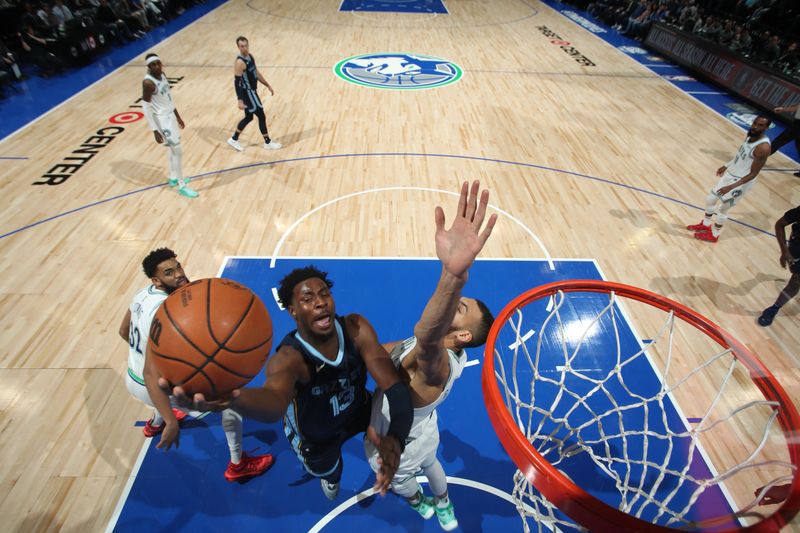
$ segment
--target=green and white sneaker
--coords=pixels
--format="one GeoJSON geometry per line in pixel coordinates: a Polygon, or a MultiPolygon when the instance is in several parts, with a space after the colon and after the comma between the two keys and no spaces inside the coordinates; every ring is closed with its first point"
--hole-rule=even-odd
{"type": "Polygon", "coordinates": [[[448,502],[447,506],[441,507],[436,503],[435,510],[440,526],[446,531],[451,531],[458,527],[458,523],[454,513],[452,502],[448,502]]]}
{"type": "Polygon", "coordinates": [[[195,198],[199,196],[199,193],[194,190],[190,188],[186,185],[182,185],[178,190],[179,194],[185,197],[190,198],[195,198]]]}
{"type": "Polygon", "coordinates": [[[168,182],[169,187],[173,188],[178,186],[179,184],[179,180],[176,178],[170,178],[169,177],[168,182]]]}
{"type": "Polygon", "coordinates": [[[432,497],[424,496],[420,491],[420,500],[416,504],[412,504],[409,502],[410,506],[421,515],[423,519],[427,520],[431,518],[435,512],[434,507],[435,503],[432,497]]]}

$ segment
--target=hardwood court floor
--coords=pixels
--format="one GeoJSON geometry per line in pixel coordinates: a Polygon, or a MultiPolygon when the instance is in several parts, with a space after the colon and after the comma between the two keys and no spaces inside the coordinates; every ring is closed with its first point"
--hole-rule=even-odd
{"type": "MultiPolygon", "coordinates": [[[[200,198],[190,201],[165,188],[167,157],[140,121],[113,127],[108,117],[134,110],[141,91],[142,57],[119,69],[38,121],[0,143],[0,154],[25,155],[27,160],[4,161],[0,169],[0,262],[0,310],[3,315],[0,360],[0,509],[4,531],[98,531],[106,526],[143,442],[135,423],[149,414],[124,388],[127,348],[116,332],[133,292],[147,283],[138,266],[148,250],[162,245],[175,249],[192,278],[214,276],[225,255],[271,255],[289,227],[311,210],[335,198],[372,189],[403,186],[455,191],[462,180],[479,179],[492,190],[492,203],[522,223],[503,216],[483,254],[487,257],[541,257],[545,254],[522,225],[537,235],[552,257],[596,258],[608,278],[659,292],[687,304],[732,332],[765,362],[793,398],[800,398],[798,302],[789,303],[769,329],[754,324],[757,313],[772,302],[789,276],[779,266],[772,224],[785,210],[800,204],[798,181],[787,173],[766,172],[732,216],[751,227],[730,222],[716,246],[696,241],[682,227],[700,220],[703,197],[715,181],[714,170],[734,155],[743,131],[542,3],[513,0],[448,2],[449,16],[338,13],[334,2],[232,0],[157,46],[168,76],[180,79],[172,92],[183,118],[184,173],[196,177],[200,198]],[[343,82],[331,72],[336,62],[359,53],[407,51],[447,58],[465,70],[460,82],[438,89],[406,92],[371,89],[343,82]],[[230,83],[237,35],[248,36],[253,55],[277,93],[272,98],[262,89],[272,136],[285,146],[275,153],[261,150],[255,123],[242,136],[247,151],[237,154],[225,142],[240,117],[230,83]],[[59,186],[32,185],[98,132],[113,139],[59,186]],[[542,33],[541,25],[560,35],[597,66],[582,66],[542,33]]],[[[432,207],[452,203],[449,196],[424,190],[385,191],[351,197],[307,216],[281,244],[281,255],[432,257],[432,207]]],[[[769,163],[786,168],[789,162],[779,155],[769,163]]]]}

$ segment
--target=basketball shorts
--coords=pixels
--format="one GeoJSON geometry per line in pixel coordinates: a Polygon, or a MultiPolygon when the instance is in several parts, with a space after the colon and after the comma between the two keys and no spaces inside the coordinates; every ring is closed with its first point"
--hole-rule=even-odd
{"type": "MultiPolygon", "coordinates": [[[[133,373],[129,369],[125,376],[126,386],[130,394],[144,403],[149,406],[155,408],[149,396],[148,392],[144,383],[137,380],[141,378],[134,379],[131,374],[133,373]]],[[[171,406],[194,416],[198,416],[192,411],[180,407],[175,403],[174,399],[171,395],[170,398],[171,406]]]]}
{"type": "Polygon", "coordinates": [[[721,202],[730,204],[731,207],[737,204],[751,188],[755,185],[757,178],[750,181],[730,191],[721,197],[717,195],[717,191],[721,188],[732,184],[741,179],[740,177],[736,177],[731,175],[726,171],[712,190],[711,193],[718,196],[721,202]]]}
{"type": "Polygon", "coordinates": [[[155,115],[155,120],[158,126],[158,130],[164,138],[164,145],[168,147],[177,146],[180,142],[180,128],[173,112],[167,115],[155,115]]]}
{"type": "MultiPolygon", "coordinates": [[[[417,475],[423,467],[430,466],[435,460],[440,440],[438,426],[438,418],[435,410],[430,416],[424,419],[421,426],[412,428],[410,435],[416,436],[409,439],[403,452],[398,469],[395,475],[393,483],[402,483],[411,477],[417,475]]],[[[378,460],[378,449],[366,438],[364,442],[366,455],[372,470],[377,473],[379,469],[378,460]]]]}
{"type": "Polygon", "coordinates": [[[246,108],[246,112],[255,113],[259,109],[264,107],[256,91],[251,90],[247,90],[245,96],[244,101],[246,108]]]}
{"type": "Polygon", "coordinates": [[[284,431],[295,453],[308,472],[313,476],[324,478],[331,475],[340,468],[342,447],[346,441],[359,433],[366,432],[369,422],[371,400],[368,394],[366,400],[354,415],[352,420],[345,430],[322,441],[310,441],[302,439],[295,429],[295,425],[292,420],[292,416],[288,414],[284,419],[284,431]]]}

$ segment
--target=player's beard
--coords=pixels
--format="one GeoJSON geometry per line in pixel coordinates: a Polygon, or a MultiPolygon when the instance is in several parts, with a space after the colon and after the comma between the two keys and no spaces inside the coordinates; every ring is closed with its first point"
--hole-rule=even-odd
{"type": "Polygon", "coordinates": [[[164,284],[164,290],[168,295],[173,293],[174,291],[183,286],[188,284],[189,282],[188,278],[181,278],[183,279],[179,280],[175,286],[170,286],[166,284],[164,284]]]}
{"type": "Polygon", "coordinates": [[[750,141],[756,140],[760,135],[752,129],[749,129],[747,135],[747,140],[750,141]]]}

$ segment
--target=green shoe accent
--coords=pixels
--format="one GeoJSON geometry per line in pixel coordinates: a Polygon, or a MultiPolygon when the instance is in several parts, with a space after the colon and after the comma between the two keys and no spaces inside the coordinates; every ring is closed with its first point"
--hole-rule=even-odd
{"type": "Polygon", "coordinates": [[[195,198],[199,196],[199,193],[190,188],[189,187],[184,185],[184,186],[180,187],[178,191],[180,195],[181,195],[188,198],[195,198]]]}
{"type": "Polygon", "coordinates": [[[431,518],[435,514],[434,506],[435,504],[433,498],[422,495],[422,496],[417,504],[410,504],[410,506],[422,516],[422,518],[426,520],[431,518]]]}
{"type": "Polygon", "coordinates": [[[458,527],[458,523],[455,517],[452,502],[449,502],[446,507],[440,507],[436,505],[435,509],[440,526],[446,531],[450,531],[458,527]]]}
{"type": "Polygon", "coordinates": [[[169,187],[177,187],[178,185],[178,179],[174,178],[170,178],[169,180],[168,178],[168,183],[169,187]]]}

